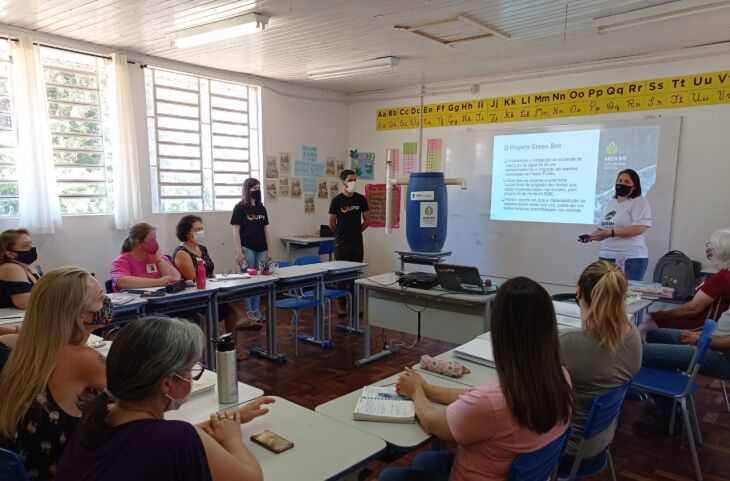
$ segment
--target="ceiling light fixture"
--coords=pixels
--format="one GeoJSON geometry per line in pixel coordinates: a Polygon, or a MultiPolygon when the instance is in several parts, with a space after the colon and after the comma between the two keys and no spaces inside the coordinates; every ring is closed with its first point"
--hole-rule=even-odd
{"type": "Polygon", "coordinates": [[[178,48],[187,48],[234,38],[257,32],[264,29],[268,22],[270,17],[266,15],[253,12],[246,14],[174,32],[170,34],[170,39],[173,47],[178,48]]]}
{"type": "Polygon", "coordinates": [[[391,56],[385,57],[347,64],[312,69],[308,71],[308,78],[315,80],[327,79],[344,77],[361,75],[379,72],[397,68],[401,59],[391,56]]]}
{"type": "Polygon", "coordinates": [[[730,7],[730,2],[726,1],[709,0],[681,0],[613,15],[593,18],[593,26],[596,27],[596,33],[601,34],[647,24],[655,22],[678,18],[699,13],[704,13],[730,7]]]}

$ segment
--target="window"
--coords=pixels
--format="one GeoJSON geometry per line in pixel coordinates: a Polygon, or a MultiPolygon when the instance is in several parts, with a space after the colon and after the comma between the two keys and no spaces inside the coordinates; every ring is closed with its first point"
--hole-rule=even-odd
{"type": "Polygon", "coordinates": [[[11,90],[11,81],[10,45],[8,41],[0,38],[0,216],[18,216],[18,186],[15,159],[15,153],[16,137],[14,129],[14,121],[12,113],[11,90]]]}
{"type": "Polygon", "coordinates": [[[152,203],[154,212],[180,212],[222,210],[231,210],[241,196],[242,183],[249,176],[258,177],[261,165],[258,141],[258,88],[156,68],[148,67],[145,72],[152,203]]]}
{"type": "Polygon", "coordinates": [[[60,205],[62,214],[90,214],[109,213],[111,209],[111,149],[104,131],[103,117],[106,110],[104,91],[106,87],[105,59],[79,53],[74,53],[48,47],[41,47],[41,58],[45,79],[53,150],[60,205]]]}

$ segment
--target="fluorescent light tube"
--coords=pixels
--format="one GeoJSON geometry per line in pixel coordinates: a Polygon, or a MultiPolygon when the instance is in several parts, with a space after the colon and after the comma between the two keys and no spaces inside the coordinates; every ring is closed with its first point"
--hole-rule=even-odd
{"type": "Polygon", "coordinates": [[[398,67],[400,58],[389,56],[354,63],[313,69],[308,71],[308,77],[313,80],[336,78],[369,74],[392,69],[398,67]]]}
{"type": "Polygon", "coordinates": [[[678,18],[699,13],[704,13],[721,9],[730,6],[730,2],[724,1],[719,2],[716,0],[684,0],[682,1],[676,1],[613,15],[601,17],[597,17],[593,19],[593,25],[596,29],[597,33],[601,34],[647,24],[660,21],[678,18]]]}
{"type": "Polygon", "coordinates": [[[269,20],[269,16],[262,14],[252,12],[250,13],[195,27],[171,33],[170,38],[173,46],[177,48],[187,48],[234,38],[257,32],[264,29],[269,20]]]}

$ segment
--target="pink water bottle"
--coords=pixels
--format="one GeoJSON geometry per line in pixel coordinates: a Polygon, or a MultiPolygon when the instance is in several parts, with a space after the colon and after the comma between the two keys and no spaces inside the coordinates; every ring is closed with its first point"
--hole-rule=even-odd
{"type": "Polygon", "coordinates": [[[206,286],[206,272],[204,264],[202,259],[198,258],[197,260],[196,277],[196,285],[197,289],[204,289],[206,286]]]}

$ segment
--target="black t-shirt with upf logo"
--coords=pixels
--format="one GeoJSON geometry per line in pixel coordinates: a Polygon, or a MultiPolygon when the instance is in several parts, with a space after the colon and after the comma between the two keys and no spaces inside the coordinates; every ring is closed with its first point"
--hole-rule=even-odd
{"type": "Polygon", "coordinates": [[[350,198],[341,193],[332,199],[329,209],[329,214],[335,214],[337,219],[335,234],[335,244],[340,245],[351,243],[362,243],[361,215],[369,210],[367,200],[364,196],[356,192],[350,198]]]}
{"type": "Polygon", "coordinates": [[[245,206],[238,202],[234,208],[231,219],[230,224],[240,226],[240,237],[242,246],[255,251],[262,251],[267,250],[267,246],[265,232],[265,226],[269,224],[266,208],[262,205],[250,206],[245,206]]]}

